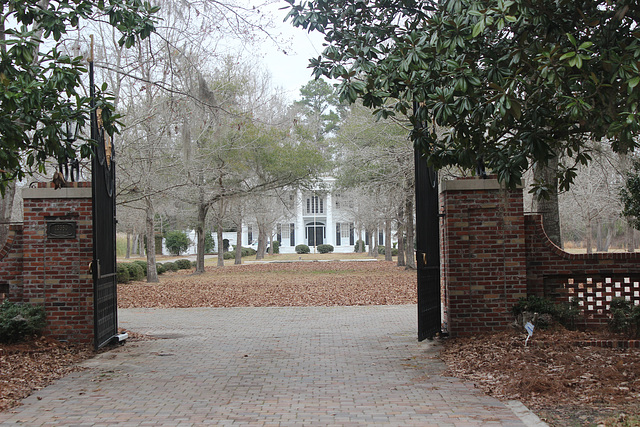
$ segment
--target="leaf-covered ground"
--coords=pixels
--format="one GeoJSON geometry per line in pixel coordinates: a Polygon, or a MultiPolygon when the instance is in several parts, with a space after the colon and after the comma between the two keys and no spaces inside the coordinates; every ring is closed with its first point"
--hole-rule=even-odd
{"type": "Polygon", "coordinates": [[[459,338],[446,341],[441,356],[448,366],[447,374],[471,381],[488,394],[503,400],[519,399],[552,426],[611,425],[640,425],[640,349],[602,348],[575,344],[589,340],[613,338],[607,333],[583,333],[559,328],[552,331],[536,331],[525,348],[526,334],[515,330],[487,335],[459,338]]]}
{"type": "Polygon", "coordinates": [[[187,270],[160,275],[160,283],[134,282],[118,286],[118,305],[122,308],[144,307],[167,308],[202,307],[281,306],[383,305],[410,304],[416,303],[416,273],[396,266],[395,262],[333,262],[277,263],[265,264],[233,265],[222,267],[207,267],[204,274],[195,274],[187,270]]]}
{"type": "Polygon", "coordinates": [[[36,390],[44,387],[59,378],[77,369],[77,363],[90,357],[93,353],[91,349],[87,347],[65,344],[41,337],[24,343],[10,344],[0,344],[0,412],[19,404],[20,400],[26,397],[36,390]]]}

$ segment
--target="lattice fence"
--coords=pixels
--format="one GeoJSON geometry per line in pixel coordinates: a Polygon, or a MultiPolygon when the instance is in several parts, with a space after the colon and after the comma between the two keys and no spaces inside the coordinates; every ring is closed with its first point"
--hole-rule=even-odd
{"type": "Polygon", "coordinates": [[[563,276],[545,277],[545,297],[550,298],[559,303],[570,303],[576,300],[586,326],[597,326],[605,324],[610,317],[610,303],[615,298],[622,298],[636,305],[640,305],[640,274],[620,276],[609,275],[601,276],[563,276]]]}

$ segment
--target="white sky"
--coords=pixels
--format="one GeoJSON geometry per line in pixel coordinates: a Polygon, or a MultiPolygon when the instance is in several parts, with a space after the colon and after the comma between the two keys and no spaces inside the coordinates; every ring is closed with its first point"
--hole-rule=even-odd
{"type": "Polygon", "coordinates": [[[266,42],[260,50],[261,61],[270,71],[274,87],[279,87],[283,89],[291,100],[299,98],[299,89],[313,78],[311,74],[312,70],[308,66],[310,58],[319,56],[322,51],[323,36],[317,32],[309,33],[305,30],[293,27],[290,21],[282,22],[288,11],[278,9],[288,4],[284,1],[280,1],[267,7],[273,16],[274,24],[278,27],[273,34],[287,41],[283,45],[288,54],[279,51],[271,42],[266,42]]]}

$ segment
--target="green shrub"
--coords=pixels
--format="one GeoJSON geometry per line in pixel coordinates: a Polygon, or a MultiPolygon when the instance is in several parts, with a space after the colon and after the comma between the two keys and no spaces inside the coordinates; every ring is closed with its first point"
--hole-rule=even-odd
{"type": "Polygon", "coordinates": [[[235,259],[235,253],[233,252],[228,251],[223,253],[223,259],[227,260],[228,259],[235,259]]]}
{"type": "Polygon", "coordinates": [[[242,257],[249,256],[255,256],[257,252],[252,248],[247,248],[243,247],[241,250],[241,255],[242,257]]]}
{"type": "Polygon", "coordinates": [[[296,253],[301,254],[305,254],[310,253],[310,247],[304,244],[300,244],[296,246],[295,245],[295,249],[296,253]]]}
{"type": "Polygon", "coordinates": [[[117,281],[117,283],[128,283],[130,280],[129,270],[125,264],[118,263],[116,267],[117,281]]]}
{"type": "Polygon", "coordinates": [[[362,251],[364,251],[366,247],[366,246],[362,240],[361,239],[357,241],[356,242],[354,246],[354,252],[360,252],[360,243],[362,243],[362,251]]]}
{"type": "Polygon", "coordinates": [[[212,236],[211,233],[206,233],[205,236],[204,248],[204,252],[208,254],[213,253],[215,250],[215,241],[212,236]]]}
{"type": "Polygon", "coordinates": [[[162,263],[156,263],[156,270],[158,275],[160,275],[166,272],[166,269],[162,263]]]}
{"type": "Polygon", "coordinates": [[[223,252],[228,252],[230,247],[229,240],[227,239],[223,239],[223,252]]]}
{"type": "Polygon", "coordinates": [[[623,298],[613,298],[610,305],[610,312],[609,327],[611,331],[618,333],[623,333],[633,338],[640,337],[640,306],[636,306],[631,302],[623,298]]]}
{"type": "Polygon", "coordinates": [[[123,263],[123,265],[127,268],[129,273],[129,277],[131,281],[135,281],[142,280],[145,276],[143,268],[139,265],[135,263],[123,263]]]}
{"type": "MultiPolygon", "coordinates": [[[[378,249],[378,253],[382,255],[385,255],[386,251],[384,246],[379,246],[378,249]]],[[[398,254],[398,249],[396,248],[392,248],[392,256],[397,256],[398,254]]]]}
{"type": "Polygon", "coordinates": [[[0,342],[7,343],[16,342],[41,333],[46,326],[46,314],[43,306],[36,306],[28,304],[16,304],[5,300],[0,306],[0,342]]]}
{"type": "Polygon", "coordinates": [[[195,260],[191,262],[191,268],[196,268],[197,266],[197,260],[195,260]]]}
{"type": "Polygon", "coordinates": [[[526,298],[520,298],[517,304],[513,307],[512,311],[514,315],[518,315],[524,312],[536,312],[541,314],[546,313],[552,314],[555,310],[554,304],[550,300],[536,296],[537,295],[531,295],[526,298]]]}
{"type": "Polygon", "coordinates": [[[137,261],[132,262],[138,265],[143,269],[144,275],[145,277],[148,273],[148,265],[146,261],[139,260],[135,260],[137,261]]]}
{"type": "Polygon", "coordinates": [[[317,246],[317,251],[322,254],[331,253],[334,251],[334,247],[332,245],[328,244],[322,244],[317,246]]]}
{"type": "Polygon", "coordinates": [[[537,313],[539,316],[536,325],[542,329],[549,327],[554,319],[564,326],[572,329],[575,325],[575,320],[579,313],[579,311],[576,300],[570,304],[555,304],[551,301],[547,299],[533,295],[531,295],[526,298],[521,298],[518,302],[512,309],[513,314],[517,317],[521,317],[524,313],[537,313]]]}
{"type": "Polygon", "coordinates": [[[279,252],[280,242],[276,241],[273,241],[272,244],[272,254],[279,254],[279,252]]]}
{"type": "Polygon", "coordinates": [[[166,270],[166,271],[170,271],[174,272],[180,270],[174,262],[166,262],[163,264],[166,270]]]}
{"type": "Polygon", "coordinates": [[[178,268],[178,269],[182,269],[186,270],[187,269],[191,269],[191,261],[186,259],[181,259],[176,261],[175,262],[175,263],[178,268]]]}
{"type": "Polygon", "coordinates": [[[165,245],[169,251],[173,255],[180,255],[187,250],[191,243],[186,233],[181,231],[172,231],[165,234],[165,245]]]}

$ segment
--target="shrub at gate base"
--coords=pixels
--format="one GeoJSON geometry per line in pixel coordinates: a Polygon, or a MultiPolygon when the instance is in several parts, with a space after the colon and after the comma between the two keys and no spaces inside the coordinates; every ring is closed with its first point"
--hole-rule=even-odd
{"type": "Polygon", "coordinates": [[[4,301],[0,306],[0,342],[6,343],[17,342],[34,335],[39,335],[46,326],[46,316],[44,307],[27,304],[18,305],[8,301],[4,301]]]}
{"type": "Polygon", "coordinates": [[[521,298],[513,308],[512,311],[521,326],[525,324],[527,319],[530,320],[536,319],[534,323],[536,327],[543,329],[548,328],[555,320],[567,328],[572,330],[575,326],[575,320],[579,313],[577,301],[571,304],[555,304],[550,300],[533,295],[531,295],[526,298],[521,298]]]}
{"type": "Polygon", "coordinates": [[[610,306],[611,316],[609,320],[609,327],[611,331],[618,333],[623,333],[634,339],[640,337],[640,306],[636,306],[630,301],[628,301],[623,298],[618,297],[612,299],[610,306]]]}

